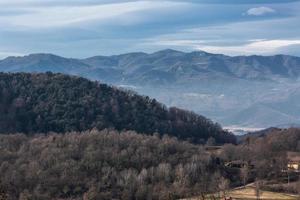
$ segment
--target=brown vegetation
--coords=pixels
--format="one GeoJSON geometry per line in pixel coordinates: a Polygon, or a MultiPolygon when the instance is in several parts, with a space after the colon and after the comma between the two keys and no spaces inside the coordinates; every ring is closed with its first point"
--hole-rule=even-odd
{"type": "Polygon", "coordinates": [[[94,130],[82,133],[54,134],[30,137],[20,134],[0,136],[0,167],[1,187],[5,189],[6,193],[11,200],[25,198],[27,195],[29,199],[92,199],[173,199],[200,194],[206,194],[220,189],[224,190],[229,186],[224,178],[224,184],[220,185],[217,180],[222,179],[222,167],[216,163],[214,158],[204,151],[202,147],[185,142],[181,142],[174,138],[142,135],[131,132],[120,133],[113,130],[98,131],[94,130]]]}
{"type": "Polygon", "coordinates": [[[93,130],[80,133],[55,134],[28,136],[22,134],[6,135],[0,136],[0,181],[1,194],[11,200],[20,199],[131,199],[175,199],[196,196],[203,200],[210,194],[218,194],[221,198],[230,196],[229,189],[238,186],[243,186],[258,179],[252,192],[258,198],[264,195],[266,191],[286,192],[295,194],[299,193],[297,180],[298,176],[289,174],[289,183],[284,169],[287,169],[287,151],[297,152],[300,135],[300,130],[292,129],[276,131],[263,137],[250,137],[238,145],[225,145],[220,150],[220,147],[213,147],[221,151],[217,154],[211,152],[212,147],[192,144],[167,136],[137,134],[129,131],[121,132],[106,129],[102,131],[93,130]],[[241,165],[226,165],[226,163],[241,163],[241,165]]]}

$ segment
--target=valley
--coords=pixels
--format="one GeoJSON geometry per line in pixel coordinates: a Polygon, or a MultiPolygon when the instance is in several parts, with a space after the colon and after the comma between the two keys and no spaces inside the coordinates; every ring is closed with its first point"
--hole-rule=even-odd
{"type": "Polygon", "coordinates": [[[144,53],[131,53],[112,56],[96,56],[84,59],[65,58],[51,54],[33,54],[22,57],[9,57],[0,61],[0,71],[7,72],[45,72],[50,71],[82,76],[94,80],[132,90],[144,95],[154,98],[170,107],[174,106],[192,111],[204,115],[225,126],[238,126],[248,128],[267,128],[271,126],[280,126],[284,124],[300,124],[298,99],[300,95],[299,80],[300,72],[298,68],[300,64],[300,58],[293,56],[282,55],[268,56],[240,56],[232,57],[220,54],[213,54],[202,51],[197,51],[188,53],[168,49],[148,54],[144,53]]]}

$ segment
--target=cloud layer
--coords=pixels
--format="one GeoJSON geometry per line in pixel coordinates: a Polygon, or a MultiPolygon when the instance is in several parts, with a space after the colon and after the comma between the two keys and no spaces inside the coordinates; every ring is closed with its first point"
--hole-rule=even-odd
{"type": "Polygon", "coordinates": [[[124,53],[131,51],[144,51],[149,52],[171,47],[181,50],[191,51],[200,49],[209,51],[234,55],[247,54],[256,54],[290,53],[298,55],[300,29],[298,25],[300,20],[300,0],[230,0],[226,1],[216,0],[166,0],[162,1],[154,0],[149,1],[119,0],[105,0],[101,1],[95,0],[46,0],[42,1],[36,0],[0,0],[0,58],[10,55],[19,55],[40,52],[49,52],[71,57],[85,57],[102,54],[106,55],[124,53]]]}

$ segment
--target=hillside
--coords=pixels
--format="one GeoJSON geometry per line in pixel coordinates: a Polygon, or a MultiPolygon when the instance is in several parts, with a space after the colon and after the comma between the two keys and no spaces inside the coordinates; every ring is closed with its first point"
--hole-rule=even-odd
{"type": "Polygon", "coordinates": [[[119,131],[105,129],[101,131],[94,130],[82,132],[71,132],[67,134],[58,134],[54,133],[29,136],[22,134],[0,135],[0,198],[7,195],[9,200],[28,199],[41,199],[45,200],[56,199],[69,199],[80,200],[85,199],[101,199],[105,200],[116,199],[129,200],[133,199],[142,200],[149,198],[154,200],[163,199],[181,199],[198,196],[197,200],[209,194],[226,194],[235,197],[239,197],[243,199],[247,196],[253,198],[253,189],[240,187],[256,180],[264,180],[264,184],[261,183],[262,197],[276,194],[268,191],[280,192],[284,196],[282,192],[298,194],[300,182],[295,176],[288,184],[282,171],[287,165],[287,152],[300,152],[299,144],[300,134],[300,129],[274,130],[263,137],[251,136],[240,145],[227,144],[221,147],[219,153],[214,153],[206,150],[205,146],[192,144],[184,141],[180,141],[174,137],[153,135],[153,136],[138,134],[132,131],[119,131]],[[236,162],[237,161],[247,163],[252,167],[240,168],[236,166],[230,166],[225,163],[236,162]],[[238,186],[240,190],[230,190],[238,186]]]}
{"type": "Polygon", "coordinates": [[[216,165],[213,158],[200,147],[186,142],[181,142],[174,138],[141,135],[133,132],[120,132],[104,130],[100,132],[94,130],[80,133],[42,135],[30,137],[21,134],[7,135],[0,135],[0,199],[3,193],[9,196],[8,200],[29,199],[37,199],[50,200],[54,199],[93,200],[106,200],[117,199],[128,200],[135,199],[139,200],[150,199],[154,200],[187,197],[201,192],[199,188],[206,192],[213,191],[217,181],[223,176],[219,175],[222,170],[220,165],[216,165]]]}
{"type": "Polygon", "coordinates": [[[193,111],[204,115],[227,126],[232,126],[260,128],[275,126],[279,123],[287,124],[300,123],[300,109],[298,101],[300,94],[299,82],[300,72],[300,57],[284,55],[264,56],[237,56],[233,57],[220,54],[215,54],[199,51],[187,53],[168,49],[152,53],[131,53],[109,56],[96,56],[84,59],[65,58],[50,54],[32,54],[21,57],[9,57],[0,61],[0,71],[7,72],[43,72],[50,71],[81,76],[94,80],[100,80],[101,82],[132,89],[139,93],[154,98],[170,107],[174,106],[193,111]],[[254,111],[258,115],[255,118],[251,117],[254,111]]]}
{"type": "Polygon", "coordinates": [[[152,134],[156,132],[162,135],[167,134],[178,137],[180,139],[188,139],[194,142],[204,142],[210,137],[215,138],[218,143],[231,142],[236,141],[234,136],[222,130],[220,126],[201,116],[188,111],[175,108],[167,108],[155,100],[148,97],[143,97],[131,92],[122,90],[82,78],[59,74],[46,73],[44,74],[30,74],[22,73],[12,74],[0,73],[0,133],[11,133],[20,132],[29,134],[42,132],[45,133],[52,131],[57,132],[80,131],[95,128],[101,129],[108,128],[114,128],[118,130],[134,130],[141,133],[152,134]]]}

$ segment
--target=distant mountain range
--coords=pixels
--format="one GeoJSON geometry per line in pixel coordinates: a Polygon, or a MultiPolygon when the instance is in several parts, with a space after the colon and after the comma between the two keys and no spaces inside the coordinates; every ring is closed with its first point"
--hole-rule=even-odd
{"type": "Polygon", "coordinates": [[[149,54],[145,53],[132,53],[110,56],[97,56],[84,59],[65,58],[50,54],[33,54],[22,57],[9,57],[0,61],[0,71],[7,72],[43,72],[50,71],[82,76],[94,80],[99,80],[103,82],[131,89],[143,94],[153,97],[170,106],[177,106],[203,114],[225,125],[232,125],[252,127],[266,127],[281,124],[300,123],[300,106],[298,102],[300,95],[300,58],[286,55],[264,56],[238,56],[232,57],[220,54],[213,54],[201,51],[187,53],[168,49],[149,54]]]}
{"type": "Polygon", "coordinates": [[[22,57],[8,57],[0,62],[0,67],[1,71],[10,72],[17,72],[21,71],[32,72],[32,71],[41,72],[49,71],[66,73],[82,75],[111,82],[128,83],[151,84],[181,84],[185,83],[188,84],[202,80],[214,78],[230,79],[265,80],[272,80],[275,78],[298,78],[300,75],[300,58],[298,57],[284,55],[268,56],[240,56],[232,57],[219,54],[215,54],[199,51],[188,53],[167,49],[150,54],[142,53],[131,53],[113,56],[97,56],[84,59],[79,59],[65,58],[50,54],[32,54],[22,57]]]}

